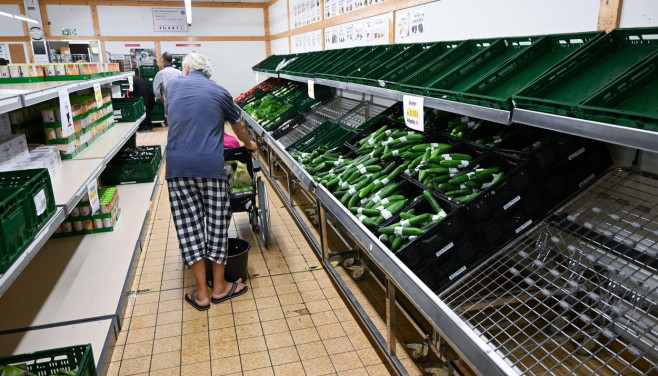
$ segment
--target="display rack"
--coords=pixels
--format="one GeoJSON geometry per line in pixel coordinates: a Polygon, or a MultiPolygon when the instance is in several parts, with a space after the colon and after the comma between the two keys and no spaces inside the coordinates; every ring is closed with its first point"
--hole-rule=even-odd
{"type": "MultiPolygon", "coordinates": [[[[333,278],[385,354],[393,368],[400,374],[406,374],[395,354],[396,340],[392,334],[395,326],[394,305],[396,294],[410,303],[423,320],[431,325],[431,330],[423,335],[428,346],[438,350],[443,341],[447,342],[472,369],[481,374],[494,375],[512,375],[524,373],[501,351],[491,347],[489,338],[474,330],[471,322],[466,321],[449,305],[425,285],[336,199],[322,185],[317,185],[299,163],[251,118],[243,112],[243,116],[252,129],[268,158],[268,168],[264,171],[302,231],[319,255],[325,268],[333,278]],[[354,246],[367,267],[375,272],[385,290],[387,302],[386,321],[387,329],[382,331],[374,326],[329,259],[337,254],[329,252],[327,234],[329,228],[336,229],[354,246]],[[316,208],[319,213],[320,234],[309,226],[295,201],[295,192],[303,194],[316,208]]],[[[648,135],[647,140],[638,139],[639,135],[647,132],[636,129],[612,126],[601,128],[567,131],[568,126],[556,126],[549,129],[657,152],[658,148],[652,138],[657,134],[648,135]],[[610,128],[619,128],[618,139],[602,134],[610,128]]],[[[425,105],[475,117],[484,118],[500,123],[509,124],[515,120],[516,112],[498,110],[433,98],[425,97],[425,105]]],[[[349,90],[350,84],[318,79],[316,83],[349,90]]],[[[384,92],[378,88],[371,88],[366,92],[380,98],[392,98],[390,91],[384,92]]],[[[305,82],[307,78],[290,76],[295,80],[305,82]]],[[[582,126],[583,122],[572,119],[576,123],[582,126]]],[[[279,75],[283,78],[290,78],[285,75],[279,75]]],[[[521,117],[526,114],[520,111],[521,117]]]]}
{"type": "Polygon", "coordinates": [[[0,113],[4,113],[18,109],[22,107],[22,101],[20,95],[14,94],[0,94],[0,113]]]}

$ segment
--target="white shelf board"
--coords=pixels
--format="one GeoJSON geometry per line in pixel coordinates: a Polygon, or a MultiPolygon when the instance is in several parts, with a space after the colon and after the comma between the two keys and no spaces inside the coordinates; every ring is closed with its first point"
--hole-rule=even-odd
{"type": "Polygon", "coordinates": [[[21,312],[15,315],[5,315],[0,323],[0,331],[12,330],[110,316],[117,313],[125,282],[144,221],[150,206],[150,198],[156,182],[119,186],[119,202],[121,213],[114,231],[66,238],[51,239],[32,260],[0,299],[0,307],[11,307],[11,312],[21,312]]]}
{"type": "Polygon", "coordinates": [[[0,275],[0,297],[4,293],[23,270],[35,256],[65,218],[65,215],[63,209],[58,207],[53,215],[37,234],[29,245],[13,263],[5,273],[0,275]]]}
{"type": "Polygon", "coordinates": [[[102,159],[91,159],[79,160],[74,159],[63,161],[58,175],[51,179],[52,183],[56,206],[63,206],[66,214],[76,205],[85,193],[88,183],[99,176],[103,169],[104,165],[102,159]]]}
{"type": "Polygon", "coordinates": [[[99,137],[88,147],[77,155],[73,160],[94,159],[104,159],[106,163],[113,157],[136,131],[140,123],[145,117],[143,114],[138,121],[134,122],[117,123],[110,129],[99,137]]]}
{"type": "Polygon", "coordinates": [[[91,343],[96,367],[100,365],[100,358],[103,352],[107,338],[113,327],[113,319],[104,319],[102,320],[80,323],[70,325],[26,331],[0,335],[0,355],[15,355],[44,350],[79,345],[83,345],[91,343]]]}
{"type": "Polygon", "coordinates": [[[20,96],[16,94],[0,94],[0,114],[12,111],[18,109],[22,107],[22,100],[20,96]]]}

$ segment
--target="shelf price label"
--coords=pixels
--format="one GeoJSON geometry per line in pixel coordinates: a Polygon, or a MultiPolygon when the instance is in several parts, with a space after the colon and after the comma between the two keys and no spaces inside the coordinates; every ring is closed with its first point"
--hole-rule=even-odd
{"type": "Polygon", "coordinates": [[[100,209],[100,204],[97,189],[97,181],[95,178],[87,187],[87,191],[89,199],[89,203],[91,208],[91,211],[92,215],[97,213],[100,209]]]}
{"type": "Polygon", "coordinates": [[[133,92],[133,76],[128,76],[127,78],[129,86],[129,91],[133,92]]]}
{"type": "Polygon", "coordinates": [[[416,96],[404,95],[403,98],[403,107],[405,124],[410,128],[419,131],[424,132],[424,113],[423,108],[424,102],[424,98],[416,96]]]}
{"type": "Polygon", "coordinates": [[[96,101],[97,108],[100,108],[102,105],[103,104],[100,83],[94,83],[93,85],[94,93],[96,101]]]}
{"type": "Polygon", "coordinates": [[[63,88],[58,90],[61,120],[62,130],[62,135],[64,139],[69,136],[75,132],[73,121],[73,115],[68,92],[66,88],[63,88]]]}
{"type": "Polygon", "coordinates": [[[308,96],[314,99],[315,99],[314,88],[314,80],[308,80],[308,96]]]}

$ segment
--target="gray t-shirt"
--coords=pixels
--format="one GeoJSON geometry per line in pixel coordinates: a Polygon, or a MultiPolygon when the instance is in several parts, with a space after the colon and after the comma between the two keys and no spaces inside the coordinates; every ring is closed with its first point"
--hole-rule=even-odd
{"type": "Polygon", "coordinates": [[[236,108],[233,99],[227,90],[208,78],[201,72],[194,71],[185,76],[181,76],[170,81],[167,86],[166,98],[168,103],[167,110],[169,125],[168,139],[166,150],[166,178],[183,177],[197,177],[227,179],[224,167],[224,152],[223,141],[225,120],[235,125],[240,120],[239,113],[236,108]]]}

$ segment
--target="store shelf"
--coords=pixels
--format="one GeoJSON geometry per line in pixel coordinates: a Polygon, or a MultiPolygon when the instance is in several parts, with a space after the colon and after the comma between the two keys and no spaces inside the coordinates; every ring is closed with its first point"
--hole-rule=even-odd
{"type": "Polygon", "coordinates": [[[50,219],[36,235],[31,243],[15,261],[5,273],[0,275],[0,296],[2,296],[9,287],[25,268],[55,231],[65,218],[64,210],[62,208],[58,208],[50,219]]]}
{"type": "Polygon", "coordinates": [[[241,113],[242,114],[242,118],[252,127],[259,137],[263,137],[267,132],[262,128],[258,122],[252,119],[250,115],[249,115],[238,106],[236,104],[236,106],[241,113]]]}
{"type": "Polygon", "coordinates": [[[574,135],[598,140],[610,143],[653,152],[658,152],[658,132],[587,120],[515,108],[513,111],[513,115],[512,119],[514,122],[574,135]]]}
{"type": "Polygon", "coordinates": [[[311,78],[305,77],[301,77],[285,74],[279,74],[279,78],[286,79],[294,81],[305,82],[309,82],[307,81],[311,78]]]}
{"type": "Polygon", "coordinates": [[[118,186],[121,211],[119,219],[113,232],[54,239],[48,241],[0,299],[0,306],[20,312],[22,314],[6,316],[0,323],[0,332],[46,326],[65,325],[83,320],[116,316],[124,293],[124,284],[139,240],[142,227],[150,207],[150,198],[158,179],[151,183],[118,186]]]}
{"type": "Polygon", "coordinates": [[[502,110],[459,102],[429,97],[424,97],[424,106],[441,110],[455,113],[507,125],[512,124],[512,115],[511,111],[502,110]]]}
{"type": "Polygon", "coordinates": [[[99,320],[43,329],[0,334],[0,354],[6,355],[15,354],[22,354],[37,351],[91,343],[95,362],[97,369],[99,369],[105,346],[114,325],[114,320],[108,318],[99,320]]]}
{"type": "Polygon", "coordinates": [[[22,100],[20,96],[16,94],[0,94],[0,114],[12,111],[18,109],[22,107],[22,100]]]}
{"type": "Polygon", "coordinates": [[[376,95],[383,98],[391,99],[397,101],[402,100],[403,93],[399,91],[383,88],[353,83],[347,83],[345,89],[361,93],[376,95]]]}
{"type": "Polygon", "coordinates": [[[433,323],[460,354],[476,370],[482,374],[493,375],[508,375],[516,373],[501,357],[491,351],[487,344],[474,333],[444,302],[439,299],[435,293],[426,286],[364,226],[323,186],[318,186],[315,191],[315,195],[320,203],[362,247],[367,254],[388,277],[427,318],[433,323]]]}
{"type": "Polygon", "coordinates": [[[131,73],[123,73],[118,75],[87,80],[77,81],[47,81],[31,83],[4,84],[0,85],[0,95],[20,95],[22,102],[21,106],[28,106],[54,98],[58,97],[58,91],[65,87],[69,93],[92,87],[95,83],[104,84],[125,79],[133,74],[131,73]]]}
{"type": "Polygon", "coordinates": [[[259,75],[261,75],[267,77],[272,77],[276,78],[280,76],[279,75],[278,73],[265,72],[261,71],[254,71],[259,75]]]}
{"type": "Polygon", "coordinates": [[[331,87],[333,87],[341,89],[347,89],[347,83],[345,82],[330,80],[319,78],[315,78],[315,83],[319,85],[323,85],[331,87]]]}
{"type": "Polygon", "coordinates": [[[145,115],[143,115],[135,122],[117,123],[110,129],[96,140],[87,148],[78,154],[74,159],[77,160],[103,158],[105,164],[111,160],[121,148],[136,131],[140,123],[145,119],[145,115]]]}
{"type": "Polygon", "coordinates": [[[136,130],[143,117],[136,122],[117,123],[108,131],[100,136],[86,149],[73,159],[63,161],[60,173],[52,179],[53,190],[56,205],[64,207],[65,214],[68,214],[84,195],[88,185],[100,175],[105,166],[136,130]]]}

